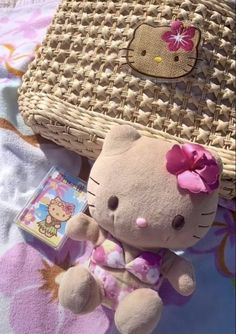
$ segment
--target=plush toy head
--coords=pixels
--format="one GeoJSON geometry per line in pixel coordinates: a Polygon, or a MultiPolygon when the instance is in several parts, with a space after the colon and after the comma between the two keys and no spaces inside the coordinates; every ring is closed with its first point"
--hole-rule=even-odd
{"type": "Polygon", "coordinates": [[[142,249],[150,249],[163,248],[178,249],[190,247],[205,236],[211,225],[216,213],[218,198],[219,179],[221,171],[221,165],[212,154],[199,145],[190,144],[178,145],[147,137],[141,137],[135,129],[127,125],[114,127],[106,137],[102,152],[92,168],[88,185],[88,199],[91,215],[101,227],[110,233],[117,239],[129,245],[142,249]]]}

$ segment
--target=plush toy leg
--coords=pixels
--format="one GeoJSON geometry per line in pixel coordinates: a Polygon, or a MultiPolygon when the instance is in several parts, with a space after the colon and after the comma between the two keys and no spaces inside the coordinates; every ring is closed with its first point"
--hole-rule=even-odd
{"type": "Polygon", "coordinates": [[[103,291],[102,286],[92,275],[87,269],[83,267],[78,265],[78,266],[71,268],[60,277],[59,290],[58,296],[60,304],[66,308],[68,308],[74,313],[78,314],[82,314],[90,312],[96,308],[97,306],[101,304],[103,296],[103,291]]]}
{"type": "Polygon", "coordinates": [[[162,301],[157,292],[150,289],[143,288],[135,290],[131,293],[121,301],[115,313],[115,321],[117,328],[121,334],[150,334],[154,329],[159,321],[161,316],[162,306],[162,301]]]}

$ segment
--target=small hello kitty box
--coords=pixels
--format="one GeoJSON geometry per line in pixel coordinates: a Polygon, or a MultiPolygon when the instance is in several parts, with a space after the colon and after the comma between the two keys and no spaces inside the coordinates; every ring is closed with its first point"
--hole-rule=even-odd
{"type": "Polygon", "coordinates": [[[86,192],[86,183],[80,179],[70,175],[60,169],[53,167],[41,183],[31,199],[21,213],[17,216],[16,221],[18,226],[55,249],[60,248],[66,239],[65,230],[67,221],[74,215],[86,210],[87,205],[86,192]]]}

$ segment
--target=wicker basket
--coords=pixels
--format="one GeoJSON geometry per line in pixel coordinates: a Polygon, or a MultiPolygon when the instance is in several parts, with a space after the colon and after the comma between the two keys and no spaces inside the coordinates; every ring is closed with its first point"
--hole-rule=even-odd
{"type": "Polygon", "coordinates": [[[233,9],[223,1],[215,0],[127,0],[121,1],[65,0],[60,5],[44,42],[23,78],[23,83],[20,90],[19,103],[20,110],[27,124],[31,126],[35,132],[57,143],[92,159],[96,158],[100,152],[105,135],[113,124],[133,124],[142,134],[174,142],[194,141],[207,146],[210,150],[218,152],[224,162],[224,170],[221,195],[227,198],[235,197],[235,96],[234,91],[235,87],[234,32],[235,18],[233,9]],[[202,43],[199,49],[199,56],[203,61],[193,73],[178,80],[166,82],[140,76],[133,72],[129,65],[124,65],[123,48],[127,48],[138,25],[144,23],[154,25],[169,25],[171,21],[177,19],[192,23],[202,31],[202,43]]]}

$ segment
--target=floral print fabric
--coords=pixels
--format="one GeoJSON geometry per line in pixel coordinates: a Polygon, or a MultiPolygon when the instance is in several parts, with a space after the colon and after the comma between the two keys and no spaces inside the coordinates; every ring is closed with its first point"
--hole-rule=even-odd
{"type": "Polygon", "coordinates": [[[120,242],[111,236],[109,236],[102,244],[94,249],[91,258],[90,267],[94,275],[98,277],[103,282],[105,294],[107,299],[110,299],[113,309],[117,305],[119,301],[132,291],[142,286],[142,283],[149,284],[153,289],[157,289],[160,276],[160,269],[162,262],[164,251],[160,249],[159,253],[144,252],[128,263],[125,263],[124,255],[124,251],[120,242]],[[127,271],[138,279],[140,282],[139,284],[137,280],[135,285],[129,283],[129,281],[125,282],[122,279],[122,282],[117,279],[105,268],[122,269],[127,271]]]}

